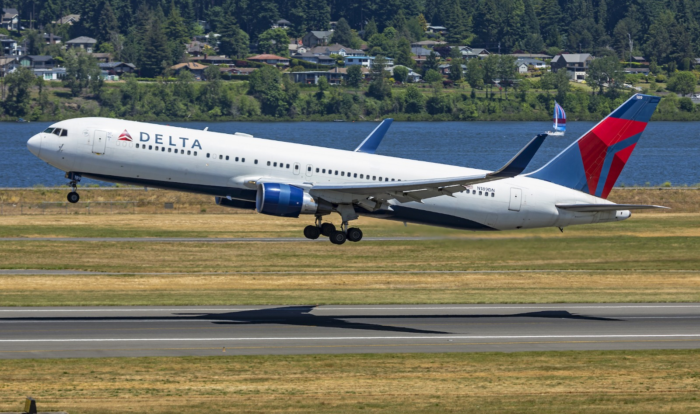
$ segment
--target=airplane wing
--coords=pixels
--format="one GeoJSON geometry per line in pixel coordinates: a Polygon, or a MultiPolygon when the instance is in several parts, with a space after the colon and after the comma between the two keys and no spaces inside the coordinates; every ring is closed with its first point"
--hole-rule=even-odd
{"type": "Polygon", "coordinates": [[[381,122],[365,139],[353,152],[361,152],[365,153],[374,154],[385,135],[394,120],[390,118],[381,122]]]}
{"type": "Polygon", "coordinates": [[[631,210],[654,209],[669,209],[669,207],[650,205],[641,205],[619,204],[573,204],[567,205],[561,204],[557,204],[556,207],[563,210],[578,212],[595,212],[618,211],[631,210]]]}
{"type": "Polygon", "coordinates": [[[465,189],[465,186],[499,180],[516,176],[523,172],[546,138],[548,134],[540,134],[533,139],[499,170],[487,173],[468,176],[392,182],[347,183],[343,184],[315,185],[311,188],[315,192],[332,191],[351,194],[373,199],[377,201],[386,201],[395,199],[401,202],[420,201],[424,199],[446,195],[450,196],[465,189]]]}

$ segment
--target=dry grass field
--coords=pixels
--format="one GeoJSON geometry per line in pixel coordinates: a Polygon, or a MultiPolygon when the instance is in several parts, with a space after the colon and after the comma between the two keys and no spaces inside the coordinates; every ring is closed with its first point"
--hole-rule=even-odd
{"type": "Polygon", "coordinates": [[[201,357],[171,358],[122,358],[31,360],[5,360],[0,366],[0,410],[20,410],[23,395],[33,395],[38,401],[40,410],[68,410],[71,414],[114,413],[312,413],[473,413],[496,412],[539,413],[637,413],[643,412],[688,413],[700,411],[700,351],[670,350],[666,351],[614,351],[523,353],[334,355],[201,357]]]}

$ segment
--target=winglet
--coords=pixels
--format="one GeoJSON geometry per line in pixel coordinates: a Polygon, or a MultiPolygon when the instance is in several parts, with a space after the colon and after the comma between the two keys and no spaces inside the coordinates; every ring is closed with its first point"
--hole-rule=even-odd
{"type": "Polygon", "coordinates": [[[380,123],[365,139],[354,151],[363,153],[374,154],[385,135],[392,123],[394,119],[389,118],[380,123]]]}
{"type": "Polygon", "coordinates": [[[526,168],[541,146],[548,134],[540,134],[534,138],[523,148],[506,164],[500,169],[487,175],[489,177],[507,178],[516,176],[523,172],[526,168]]]}

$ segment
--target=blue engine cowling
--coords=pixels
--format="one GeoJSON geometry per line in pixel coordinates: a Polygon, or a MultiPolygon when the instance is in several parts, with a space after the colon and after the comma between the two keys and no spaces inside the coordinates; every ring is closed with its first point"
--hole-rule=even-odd
{"type": "Polygon", "coordinates": [[[301,214],[315,214],[318,209],[318,205],[312,197],[301,188],[286,184],[270,183],[262,183],[258,185],[256,201],[256,209],[259,213],[276,216],[297,218],[301,214]]]}

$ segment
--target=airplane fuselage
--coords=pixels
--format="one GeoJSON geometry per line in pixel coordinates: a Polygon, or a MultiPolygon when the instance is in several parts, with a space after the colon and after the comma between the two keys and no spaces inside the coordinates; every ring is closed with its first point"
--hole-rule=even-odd
{"type": "MultiPolygon", "coordinates": [[[[64,134],[40,133],[30,141],[29,148],[35,155],[58,169],[98,180],[185,191],[254,202],[256,195],[256,183],[263,181],[305,186],[322,183],[393,182],[473,175],[486,171],[455,166],[255,138],[246,134],[228,134],[105,118],[84,118],[58,122],[51,127],[68,131],[64,134]]],[[[396,203],[385,209],[374,211],[359,208],[357,213],[380,218],[470,230],[506,230],[545,227],[556,227],[623,220],[631,215],[627,211],[574,212],[557,209],[556,204],[612,204],[606,200],[579,191],[526,176],[519,176],[467,187],[453,196],[440,196],[417,202],[396,203]]]]}

